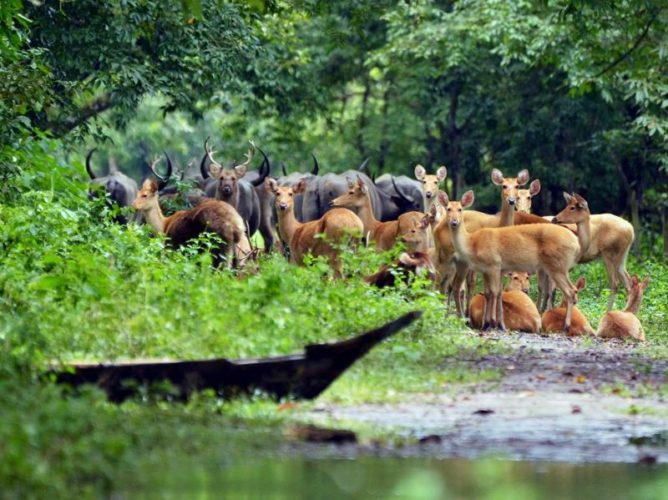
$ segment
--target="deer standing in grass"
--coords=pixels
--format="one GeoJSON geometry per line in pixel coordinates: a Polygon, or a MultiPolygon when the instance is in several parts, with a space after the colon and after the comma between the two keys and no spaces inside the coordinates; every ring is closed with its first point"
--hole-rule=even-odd
{"type": "MultiPolygon", "coordinates": [[[[565,300],[564,299],[559,307],[550,309],[544,312],[542,316],[542,323],[543,331],[550,333],[560,332],[564,332],[564,322],[566,314],[566,309],[567,305],[565,300]]],[[[579,336],[584,334],[595,335],[595,332],[586,318],[578,308],[574,306],[572,312],[570,327],[567,332],[567,336],[579,336]]],[[[585,288],[586,282],[585,278],[582,277],[577,280],[576,285],[577,293],[585,288]]]]}
{"type": "Polygon", "coordinates": [[[483,329],[496,327],[505,329],[501,296],[501,276],[503,271],[543,272],[551,277],[568,301],[565,331],[570,327],[572,308],[576,298],[575,289],[568,276],[568,272],[575,264],[580,251],[577,237],[567,229],[551,224],[535,224],[481,229],[472,233],[467,231],[463,210],[474,203],[474,191],[467,191],[460,201],[449,201],[445,193],[441,193],[441,203],[445,206],[446,215],[439,225],[443,230],[443,224],[449,229],[452,243],[460,259],[472,270],[481,272],[484,278],[486,303],[483,329]]]}
{"type": "Polygon", "coordinates": [[[631,278],[631,284],[625,309],[622,311],[608,311],[600,320],[596,334],[600,338],[616,338],[621,339],[630,338],[641,341],[645,341],[645,334],[640,321],[637,317],[642,300],[644,291],[647,287],[650,281],[649,277],[645,278],[641,283],[637,275],[631,278]]]}
{"type": "Polygon", "coordinates": [[[277,180],[268,177],[265,181],[265,189],[275,195],[275,205],[278,217],[278,226],[281,239],[289,245],[292,262],[302,265],[304,257],[309,252],[315,256],[327,256],[336,278],[342,278],[343,274],[337,246],[345,240],[355,241],[359,239],[363,232],[364,225],[358,216],[350,210],[343,208],[337,208],[329,210],[319,219],[301,224],[296,218],[294,212],[294,195],[305,192],[306,182],[302,179],[291,187],[279,186],[277,180]]]}
{"type": "Polygon", "coordinates": [[[611,292],[608,301],[607,308],[608,312],[613,308],[620,280],[628,290],[631,286],[631,280],[626,268],[627,257],[634,240],[634,228],[628,221],[612,214],[601,214],[591,215],[587,201],[578,194],[571,195],[564,192],[564,197],[568,205],[553,218],[552,222],[557,224],[568,223],[575,223],[577,227],[577,233],[582,251],[577,262],[584,263],[600,258],[605,263],[611,292]]]}
{"type": "Polygon", "coordinates": [[[227,203],[219,200],[208,199],[201,202],[194,209],[178,211],[168,217],[164,216],[159,204],[158,193],[159,189],[158,182],[152,178],[145,180],[132,205],[137,210],[142,212],[147,222],[153,227],[155,231],[166,235],[170,245],[174,247],[181,246],[203,233],[212,233],[218,235],[222,241],[221,246],[214,250],[214,263],[218,265],[225,261],[228,267],[242,267],[253,253],[246,231],[244,222],[235,209],[227,203]]]}
{"type": "Polygon", "coordinates": [[[364,226],[364,234],[369,236],[370,240],[374,242],[377,250],[382,251],[390,250],[402,236],[413,230],[416,224],[424,219],[424,214],[417,212],[408,212],[401,214],[397,220],[384,222],[379,221],[374,216],[367,186],[359,176],[355,182],[348,180],[348,192],[331,201],[331,207],[344,207],[357,213],[364,226]]]}
{"type": "MultiPolygon", "coordinates": [[[[434,229],[434,262],[438,272],[441,277],[440,290],[445,292],[444,287],[448,287],[448,305],[453,294],[458,315],[463,316],[468,309],[474,286],[474,280],[465,261],[455,257],[455,250],[447,224],[442,220],[434,229]],[[466,309],[463,304],[462,289],[467,276],[469,282],[466,298],[466,309]]],[[[477,211],[465,211],[463,217],[468,231],[473,232],[482,228],[491,228],[509,226],[514,224],[545,223],[545,219],[529,214],[517,214],[514,207],[517,200],[519,187],[528,182],[529,172],[525,169],[519,172],[516,177],[504,177],[501,171],[494,168],[491,175],[492,182],[502,188],[501,195],[502,208],[500,213],[492,215],[477,211]]],[[[439,192],[438,199],[441,206],[447,204],[447,195],[439,192]]]]}
{"type": "MultiPolygon", "coordinates": [[[[529,288],[529,282],[528,273],[520,273],[514,272],[509,274],[511,279],[502,294],[502,302],[505,325],[511,330],[533,333],[539,333],[541,328],[541,317],[535,305],[528,294],[529,288]]],[[[485,305],[485,298],[483,294],[475,294],[470,301],[469,316],[471,320],[471,326],[478,329],[482,328],[485,305]]]]}

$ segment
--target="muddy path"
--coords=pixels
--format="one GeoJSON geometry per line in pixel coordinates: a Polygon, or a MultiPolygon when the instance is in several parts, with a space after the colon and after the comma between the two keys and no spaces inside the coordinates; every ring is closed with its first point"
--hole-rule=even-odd
{"type": "Polygon", "coordinates": [[[393,431],[418,443],[404,447],[399,453],[406,455],[472,458],[491,455],[514,459],[578,462],[625,462],[668,463],[668,395],[664,392],[668,381],[668,360],[652,360],[636,354],[632,346],[551,336],[499,334],[488,337],[490,342],[499,342],[507,353],[476,357],[464,353],[444,361],[443,368],[494,369],[502,373],[499,381],[444,388],[443,394],[422,394],[397,404],[367,404],[352,406],[324,404],[315,407],[309,416],[343,425],[356,422],[393,431]]]}

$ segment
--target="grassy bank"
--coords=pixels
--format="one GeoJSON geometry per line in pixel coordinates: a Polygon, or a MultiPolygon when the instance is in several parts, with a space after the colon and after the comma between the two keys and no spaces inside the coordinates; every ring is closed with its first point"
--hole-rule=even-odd
{"type": "MultiPolygon", "coordinates": [[[[185,405],[171,405],[144,398],[118,406],[109,404],[95,389],[76,397],[39,377],[48,364],[60,361],[126,359],[140,357],[202,358],[266,356],[300,351],[305,344],[350,337],[417,308],[425,312],[422,320],[378,347],[332,386],[322,397],[339,403],[398,400],[408,393],[442,391],[461,383],[496,377],[496,373],[443,370],[443,359],[460,354],[482,355],[498,347],[468,331],[460,320],[444,314],[442,298],[424,282],[384,291],[369,287],[360,279],[390,257],[365,251],[345,257],[348,280],[332,282],[322,261],[307,268],[296,268],[277,255],[261,261],[261,272],[247,276],[212,269],[209,256],[191,247],[180,252],[166,249],[162,238],[152,236],[146,227],[116,225],[102,204],[88,200],[85,185],[77,181],[83,168],[57,162],[55,146],[40,144],[19,155],[0,204],[0,251],[3,257],[0,273],[0,488],[9,494],[63,495],[74,490],[93,495],[110,490],[114,481],[138,465],[165,455],[195,454],[214,447],[229,447],[229,460],[242,460],[249,449],[267,449],[281,440],[280,426],[288,417],[276,404],[262,400],[224,403],[205,393],[185,405]]],[[[641,314],[649,338],[642,350],[656,356],[668,356],[668,339],[665,296],[667,267],[654,261],[630,262],[632,271],[653,277],[641,314]]],[[[588,286],[579,305],[595,324],[605,308],[605,273],[601,264],[590,264],[573,274],[587,274],[588,286]]]]}

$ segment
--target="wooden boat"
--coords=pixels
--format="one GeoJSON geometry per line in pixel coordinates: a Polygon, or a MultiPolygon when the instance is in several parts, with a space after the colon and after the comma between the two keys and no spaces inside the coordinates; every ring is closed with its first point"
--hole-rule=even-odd
{"type": "Polygon", "coordinates": [[[111,401],[120,402],[148,388],[168,385],[167,397],[184,401],[192,392],[212,388],[219,396],[228,399],[260,390],[277,398],[314,399],[348,368],[377,344],[410,324],[421,316],[421,311],[413,311],[378,328],[349,339],[333,343],[306,345],[304,353],[285,356],[252,359],[230,360],[224,358],[187,361],[165,360],[120,362],[116,363],[75,363],[53,370],[57,382],[77,387],[86,384],[94,384],[105,390],[111,401]]]}

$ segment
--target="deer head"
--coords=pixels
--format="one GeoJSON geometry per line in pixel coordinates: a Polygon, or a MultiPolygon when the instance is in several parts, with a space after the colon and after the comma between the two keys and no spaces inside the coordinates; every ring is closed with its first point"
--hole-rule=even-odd
{"type": "Polygon", "coordinates": [[[517,201],[519,187],[525,185],[529,179],[529,173],[527,169],[524,169],[519,172],[515,178],[509,177],[504,177],[501,171],[497,169],[493,169],[491,175],[491,179],[494,184],[502,187],[502,204],[514,207],[517,201]]]}

